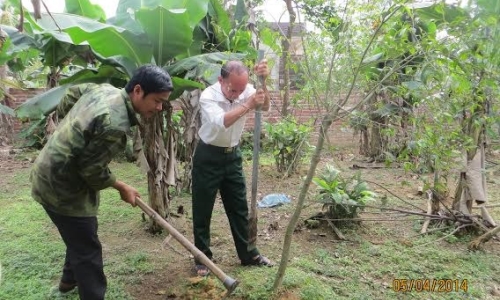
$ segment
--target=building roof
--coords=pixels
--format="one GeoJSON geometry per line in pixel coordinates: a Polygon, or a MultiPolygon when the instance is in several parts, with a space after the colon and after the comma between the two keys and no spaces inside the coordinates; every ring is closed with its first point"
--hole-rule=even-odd
{"type": "MultiPolygon", "coordinates": [[[[286,35],[288,31],[289,26],[289,22],[269,22],[268,24],[272,30],[281,32],[282,34],[286,35]]],[[[294,23],[293,26],[292,32],[292,36],[299,36],[304,33],[306,32],[306,27],[305,23],[294,23]]]]}

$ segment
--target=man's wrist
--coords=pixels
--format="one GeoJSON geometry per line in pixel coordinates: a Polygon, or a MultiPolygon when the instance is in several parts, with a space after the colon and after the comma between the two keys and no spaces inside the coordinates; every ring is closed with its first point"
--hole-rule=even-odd
{"type": "Polygon", "coordinates": [[[244,109],[243,112],[240,113],[239,118],[240,118],[250,111],[250,109],[246,104],[242,103],[240,103],[240,107],[241,105],[244,109]]]}
{"type": "Polygon", "coordinates": [[[250,110],[250,107],[243,103],[240,103],[240,106],[244,107],[246,111],[250,110]]]}
{"type": "Polygon", "coordinates": [[[123,189],[125,185],[125,183],[118,180],[117,180],[113,183],[112,187],[119,191],[123,190],[123,189]]]}

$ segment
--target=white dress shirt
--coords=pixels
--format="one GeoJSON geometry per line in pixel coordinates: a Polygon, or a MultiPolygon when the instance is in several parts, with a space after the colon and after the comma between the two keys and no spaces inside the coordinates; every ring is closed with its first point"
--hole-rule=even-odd
{"type": "Polygon", "coordinates": [[[239,143],[244,127],[246,119],[246,115],[239,118],[234,124],[227,128],[224,125],[224,114],[236,107],[247,102],[248,98],[256,92],[255,88],[248,83],[242,94],[236,99],[232,103],[226,99],[222,92],[220,83],[217,82],[204,90],[200,96],[201,116],[201,127],[198,133],[202,141],[208,144],[220,147],[234,147],[239,143]]]}

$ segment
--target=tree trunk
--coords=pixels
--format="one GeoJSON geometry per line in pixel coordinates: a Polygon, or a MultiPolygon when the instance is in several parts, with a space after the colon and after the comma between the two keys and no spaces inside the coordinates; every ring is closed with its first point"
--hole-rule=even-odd
{"type": "Polygon", "coordinates": [[[295,210],[288,225],[285,235],[281,260],[277,274],[274,282],[273,289],[274,293],[281,286],[285,273],[289,259],[289,257],[293,233],[298,222],[307,194],[318,164],[320,160],[324,144],[326,134],[333,121],[335,114],[324,116],[320,127],[319,136],[315,150],[311,160],[311,164],[306,177],[302,184],[301,189],[295,210]]]}
{"type": "Polygon", "coordinates": [[[282,106],[282,116],[284,117],[288,115],[289,113],[288,109],[290,104],[290,72],[291,56],[290,52],[291,44],[293,33],[293,27],[296,19],[296,15],[293,9],[291,0],[284,0],[286,4],[289,15],[289,23],[286,34],[286,37],[283,42],[283,54],[282,61],[283,59],[284,79],[284,92],[282,106]]]}
{"type": "MultiPolygon", "coordinates": [[[[4,145],[9,143],[12,136],[12,119],[9,115],[0,113],[0,146],[4,145]]],[[[7,76],[7,65],[0,65],[0,79],[3,81],[0,84],[0,104],[10,107],[9,103],[8,88],[3,83],[7,76]]],[[[8,35],[5,31],[0,28],[0,48],[2,48],[5,41],[8,35]]]]}
{"type": "MultiPolygon", "coordinates": [[[[475,115],[468,117],[466,113],[463,114],[462,128],[464,128],[464,134],[470,137],[478,147],[467,150],[464,154],[465,160],[465,169],[460,174],[460,178],[456,190],[452,208],[465,214],[471,214],[472,208],[473,200],[486,201],[485,196],[485,182],[471,186],[472,184],[473,177],[478,176],[478,172],[474,170],[479,168],[473,166],[473,161],[477,158],[475,154],[484,155],[484,126],[477,126],[475,121],[484,117],[485,111],[477,111],[475,115]]],[[[478,99],[475,103],[480,103],[478,99]]],[[[484,173],[480,176],[485,177],[484,173]]],[[[483,104],[484,109],[485,104],[483,104]]],[[[475,164],[477,165],[477,160],[475,164]]]]}
{"type": "Polygon", "coordinates": [[[443,191],[438,190],[439,182],[439,170],[436,168],[434,168],[434,188],[432,192],[431,201],[431,214],[433,215],[437,215],[440,209],[440,199],[443,199],[442,195],[443,191]]]}
{"type": "MultiPolygon", "coordinates": [[[[369,145],[369,157],[376,161],[381,159],[384,149],[386,149],[386,142],[382,135],[382,130],[385,126],[387,122],[387,118],[379,115],[379,114],[370,113],[370,118],[369,145]]],[[[368,104],[369,111],[375,111],[379,108],[379,104],[387,103],[386,94],[384,93],[375,93],[371,100],[368,104]]]]}
{"type": "Polygon", "coordinates": [[[369,144],[369,139],[368,130],[367,128],[363,128],[360,133],[360,155],[363,155],[368,156],[369,154],[370,149],[369,144]]]}
{"type": "MultiPolygon", "coordinates": [[[[143,121],[142,126],[144,134],[144,152],[149,168],[147,175],[148,179],[148,184],[149,200],[151,208],[158,212],[162,217],[167,218],[169,211],[170,196],[169,193],[169,187],[175,185],[175,154],[173,151],[173,131],[169,130],[165,134],[164,125],[164,116],[168,121],[172,115],[161,113],[143,121]]],[[[150,219],[149,231],[153,233],[157,233],[162,231],[162,227],[155,222],[154,220],[150,219]]],[[[171,107],[169,102],[167,105],[171,107]]]]}
{"type": "Polygon", "coordinates": [[[383,145],[383,141],[381,133],[381,124],[383,124],[384,120],[384,118],[377,116],[373,116],[373,114],[370,121],[372,122],[369,138],[369,155],[371,158],[376,160],[379,159],[382,153],[383,145]]]}
{"type": "Polygon", "coordinates": [[[192,169],[192,161],[195,149],[199,140],[198,134],[201,124],[199,98],[202,90],[196,90],[184,94],[180,99],[180,104],[183,112],[181,121],[181,125],[184,131],[177,136],[178,141],[176,143],[178,152],[177,153],[177,159],[183,164],[183,172],[180,179],[181,185],[181,190],[190,192],[192,183],[192,177],[191,173],[192,169]]]}

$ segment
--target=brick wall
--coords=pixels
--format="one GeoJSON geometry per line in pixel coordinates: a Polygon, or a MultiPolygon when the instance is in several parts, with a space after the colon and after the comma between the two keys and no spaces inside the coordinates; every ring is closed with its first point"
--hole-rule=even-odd
{"type": "MultiPolygon", "coordinates": [[[[43,88],[39,88],[21,89],[14,89],[9,89],[9,93],[13,98],[8,100],[8,106],[15,109],[29,99],[42,93],[47,89],[43,88]]],[[[18,119],[14,118],[13,127],[13,133],[16,134],[22,129],[24,125],[18,119]]]]}
{"type": "MultiPolygon", "coordinates": [[[[328,133],[328,138],[332,145],[337,146],[354,146],[358,145],[358,136],[355,136],[353,130],[347,126],[348,119],[343,119],[335,120],[328,133]]],[[[317,135],[322,117],[325,112],[324,109],[318,108],[315,104],[302,102],[302,103],[289,107],[289,109],[299,123],[306,123],[312,121],[314,122],[315,130],[313,136],[313,141],[317,135]]],[[[279,121],[283,103],[281,97],[282,92],[278,91],[270,92],[271,100],[271,111],[262,113],[262,121],[264,122],[273,123],[279,121]]],[[[362,98],[362,96],[358,94],[352,94],[344,108],[348,109],[358,103],[362,98]]],[[[250,113],[247,117],[245,128],[247,130],[252,130],[254,126],[254,114],[250,113]]],[[[294,97],[297,92],[291,91],[290,99],[294,97]]]]}
{"type": "MultiPolygon", "coordinates": [[[[353,131],[346,125],[347,120],[335,120],[328,133],[329,141],[335,146],[352,146],[358,144],[358,137],[354,136],[353,131]]],[[[317,130],[320,124],[323,111],[317,108],[314,104],[304,103],[304,101],[300,101],[300,104],[289,107],[292,113],[298,121],[304,123],[312,120],[317,130]]],[[[271,100],[271,111],[262,113],[262,121],[272,123],[277,122],[280,118],[282,107],[281,91],[270,92],[271,100]]],[[[11,89],[10,93],[15,99],[10,101],[10,106],[14,109],[27,100],[45,91],[45,89],[29,89],[23,90],[15,89],[11,89]]],[[[348,109],[361,100],[360,95],[354,94],[350,98],[345,108],[348,109]]],[[[245,126],[246,130],[252,130],[254,126],[254,114],[250,113],[247,117],[247,121],[245,126]]],[[[23,125],[20,121],[15,120],[14,125],[14,132],[18,133],[23,125]]],[[[291,98],[295,96],[295,91],[291,91],[291,98]]]]}

